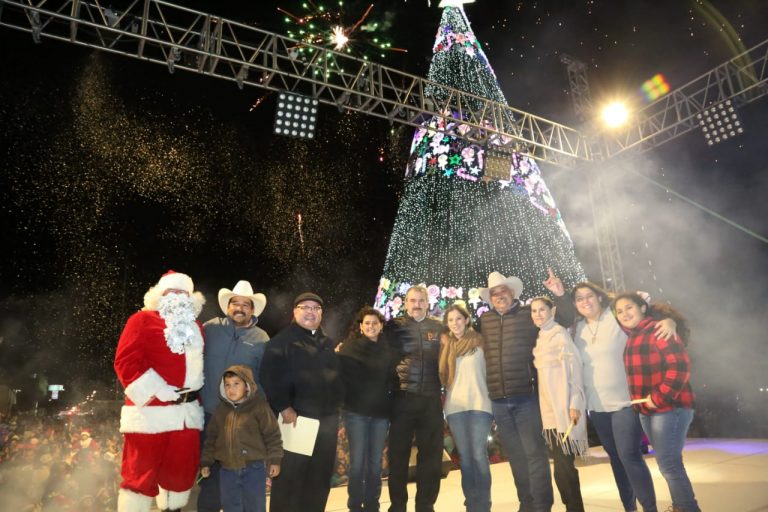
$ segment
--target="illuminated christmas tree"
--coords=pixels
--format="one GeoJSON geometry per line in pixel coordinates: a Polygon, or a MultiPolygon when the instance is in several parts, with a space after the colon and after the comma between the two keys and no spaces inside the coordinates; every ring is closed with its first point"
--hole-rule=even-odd
{"type": "MultiPolygon", "coordinates": [[[[461,301],[475,317],[481,315],[487,306],[480,299],[478,288],[486,285],[491,270],[519,277],[524,283],[523,300],[547,293],[542,283],[547,277],[547,267],[551,267],[568,288],[586,277],[574,253],[573,244],[551,195],[534,160],[524,155],[512,154],[508,179],[496,180],[485,178],[485,148],[451,135],[465,129],[458,118],[453,124],[435,116],[416,130],[406,171],[406,185],[397,215],[375,304],[388,318],[404,313],[403,295],[412,284],[424,284],[428,288],[431,314],[438,316],[452,303],[461,301]]],[[[506,104],[494,72],[472,30],[460,2],[444,8],[434,47],[428,78],[432,81],[506,104]]],[[[425,93],[438,96],[446,93],[439,87],[425,93]]]]}

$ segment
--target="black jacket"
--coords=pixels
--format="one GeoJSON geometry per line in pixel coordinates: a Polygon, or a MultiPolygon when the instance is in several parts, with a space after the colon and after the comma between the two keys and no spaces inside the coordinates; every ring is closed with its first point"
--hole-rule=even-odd
{"type": "MultiPolygon", "coordinates": [[[[529,306],[523,306],[518,301],[503,316],[494,310],[488,311],[481,316],[479,326],[485,341],[486,375],[489,395],[492,400],[515,395],[530,394],[536,392],[536,371],[533,365],[533,351],[539,330],[533,323],[529,306]]],[[[557,321],[567,327],[573,322],[574,308],[569,296],[555,297],[557,321]]]]}
{"type": "Polygon", "coordinates": [[[339,360],[334,350],[334,343],[319,329],[313,333],[293,323],[267,342],[260,370],[260,381],[270,404],[276,414],[290,406],[300,415],[315,418],[319,418],[337,413],[343,401],[344,390],[339,371],[340,367],[339,360]]]}
{"type": "Polygon", "coordinates": [[[441,384],[439,379],[438,368],[440,345],[440,336],[444,329],[440,322],[431,318],[426,318],[419,323],[407,315],[387,322],[384,332],[385,337],[392,351],[399,390],[426,395],[439,395],[441,391],[441,384]]]}
{"type": "Polygon", "coordinates": [[[339,352],[339,357],[341,364],[341,374],[345,387],[345,396],[344,409],[362,415],[383,418],[388,418],[390,414],[390,407],[394,385],[394,370],[388,345],[383,339],[374,343],[364,336],[360,336],[343,343],[339,352]]]}

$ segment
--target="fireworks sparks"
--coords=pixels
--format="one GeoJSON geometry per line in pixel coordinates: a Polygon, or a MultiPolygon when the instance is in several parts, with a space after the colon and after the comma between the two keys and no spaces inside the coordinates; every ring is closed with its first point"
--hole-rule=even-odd
{"type": "Polygon", "coordinates": [[[304,240],[303,227],[303,222],[301,213],[297,213],[297,227],[302,253],[305,254],[304,240]]]}
{"type": "Polygon", "coordinates": [[[334,26],[332,32],[331,41],[334,45],[334,49],[338,51],[343,49],[349,41],[349,38],[346,34],[343,27],[339,26],[334,26]]]}
{"type": "Polygon", "coordinates": [[[263,95],[258,98],[252,105],[249,110],[249,112],[252,112],[260,106],[272,93],[272,91],[270,91],[263,95]]]}
{"type": "Polygon", "coordinates": [[[370,4],[354,23],[346,24],[348,16],[343,7],[343,2],[339,1],[336,10],[329,10],[323,5],[309,0],[301,4],[305,14],[299,15],[279,6],[278,11],[285,15],[284,21],[289,25],[287,31],[288,36],[299,40],[302,44],[297,47],[300,54],[307,50],[307,45],[324,46],[331,46],[337,51],[342,51],[367,60],[374,57],[383,58],[390,52],[406,52],[405,49],[395,47],[381,35],[391,26],[392,13],[385,13],[384,21],[370,21],[369,17],[375,5],[370,4]]]}
{"type": "MultiPolygon", "coordinates": [[[[388,158],[403,158],[410,136],[406,129],[394,144],[372,118],[333,112],[313,142],[259,136],[261,122],[271,123],[272,113],[260,108],[251,115],[252,124],[236,127],[216,116],[203,95],[188,99],[178,92],[189,84],[170,82],[165,91],[151,76],[141,85],[125,80],[136,68],[112,65],[109,57],[98,53],[79,61],[62,63],[57,73],[62,86],[35,86],[50,69],[29,69],[26,76],[0,91],[0,115],[13,126],[0,141],[0,154],[5,160],[5,186],[0,191],[0,210],[7,219],[6,249],[5,288],[20,298],[0,302],[0,309],[13,310],[25,334],[6,337],[2,346],[24,344],[32,352],[77,365],[82,373],[109,374],[117,338],[128,315],[140,307],[142,294],[169,267],[189,273],[208,296],[242,272],[262,285],[291,289],[293,280],[309,276],[330,296],[358,289],[363,270],[376,275],[384,256],[360,258],[355,252],[385,251],[384,240],[391,224],[379,220],[392,216],[403,164],[381,166],[376,159],[378,148],[386,146],[388,158]],[[388,183],[374,188],[373,176],[388,183]],[[222,283],[220,276],[239,272],[222,283]]],[[[50,362],[35,360],[36,367],[51,367],[50,362]]]]}

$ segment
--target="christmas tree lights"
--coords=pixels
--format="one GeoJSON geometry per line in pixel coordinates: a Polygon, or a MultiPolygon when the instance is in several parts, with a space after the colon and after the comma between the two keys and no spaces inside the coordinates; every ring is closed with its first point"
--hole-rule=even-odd
{"type": "MultiPolygon", "coordinates": [[[[452,303],[462,303],[476,318],[488,309],[480,298],[479,288],[487,285],[487,277],[491,270],[519,277],[524,283],[523,300],[547,293],[542,283],[547,278],[547,268],[551,267],[568,287],[585,278],[584,272],[574,253],[573,245],[562,218],[534,160],[515,151],[511,156],[508,172],[495,181],[485,177],[486,147],[470,143],[458,137],[468,129],[457,114],[452,121],[433,117],[415,132],[406,169],[406,185],[399,208],[375,304],[388,319],[404,313],[403,296],[410,286],[421,283],[427,287],[431,314],[438,316],[452,303]]],[[[429,79],[440,84],[499,102],[506,103],[494,73],[461,7],[447,6],[444,10],[434,46],[429,79]]],[[[437,85],[424,92],[436,98],[447,92],[437,85]]]]}

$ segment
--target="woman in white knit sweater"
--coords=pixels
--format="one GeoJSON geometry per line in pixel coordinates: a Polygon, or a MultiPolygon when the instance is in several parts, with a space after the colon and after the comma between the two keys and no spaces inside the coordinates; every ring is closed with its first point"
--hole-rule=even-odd
{"type": "Polygon", "coordinates": [[[463,492],[465,496],[465,504],[467,512],[491,512],[491,478],[487,447],[487,442],[492,422],[491,405],[486,384],[486,370],[482,336],[471,328],[470,314],[461,305],[452,305],[445,311],[444,320],[448,332],[442,335],[439,373],[441,381],[446,390],[444,412],[459,453],[463,492]]]}
{"type": "Polygon", "coordinates": [[[554,461],[554,478],[567,512],[584,512],[578,472],[574,463],[576,455],[585,456],[588,448],[581,360],[578,352],[567,330],[554,320],[554,302],[547,297],[536,297],[531,304],[531,314],[533,322],[540,329],[533,353],[535,366],[537,370],[540,408],[545,439],[552,452],[554,461]]]}

